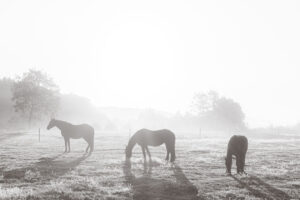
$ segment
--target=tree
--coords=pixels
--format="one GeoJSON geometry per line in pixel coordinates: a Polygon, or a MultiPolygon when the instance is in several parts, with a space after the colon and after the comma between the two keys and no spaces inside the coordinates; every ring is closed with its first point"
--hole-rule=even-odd
{"type": "Polygon", "coordinates": [[[243,112],[241,107],[238,103],[233,100],[229,98],[222,97],[218,99],[213,111],[214,114],[217,118],[220,123],[221,127],[224,128],[237,130],[241,130],[245,128],[246,126],[244,122],[245,118],[245,114],[243,112]]]}
{"type": "Polygon", "coordinates": [[[194,97],[193,101],[193,106],[195,109],[197,114],[201,116],[202,116],[213,110],[216,105],[216,103],[219,98],[219,96],[217,92],[211,90],[207,93],[197,93],[194,97]]]}
{"type": "Polygon", "coordinates": [[[4,78],[0,79],[0,120],[0,126],[1,128],[7,125],[8,122],[13,115],[14,113],[13,105],[11,101],[12,95],[11,88],[14,82],[12,79],[7,78],[4,78]]]}
{"type": "Polygon", "coordinates": [[[58,86],[54,83],[52,79],[47,76],[48,75],[38,70],[30,69],[29,71],[18,77],[13,85],[12,90],[13,95],[12,99],[14,103],[14,107],[16,112],[20,112],[28,118],[29,127],[31,124],[32,120],[40,119],[44,116],[49,116],[57,111],[59,104],[59,90],[58,86]]]}
{"type": "Polygon", "coordinates": [[[238,129],[240,130],[246,127],[244,120],[245,116],[240,105],[232,99],[224,97],[220,97],[216,91],[211,91],[207,93],[199,93],[195,95],[194,100],[194,108],[196,109],[196,113],[200,119],[202,125],[212,129],[219,129],[234,130],[238,129]]]}

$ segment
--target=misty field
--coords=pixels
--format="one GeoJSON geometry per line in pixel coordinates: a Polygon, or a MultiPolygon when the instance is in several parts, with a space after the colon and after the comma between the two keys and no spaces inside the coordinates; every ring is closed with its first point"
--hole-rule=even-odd
{"type": "Polygon", "coordinates": [[[150,149],[153,159],[152,163],[143,163],[140,147],[135,147],[131,164],[125,162],[124,149],[129,136],[107,136],[96,132],[95,145],[95,150],[91,156],[84,155],[86,144],[84,140],[71,140],[71,153],[63,154],[64,148],[63,140],[58,132],[53,133],[43,132],[40,143],[36,133],[12,133],[0,135],[0,199],[107,199],[111,200],[116,199],[167,199],[171,200],[176,199],[180,200],[191,199],[300,199],[300,140],[261,140],[249,139],[249,148],[246,160],[246,170],[249,174],[241,176],[235,174],[231,177],[225,174],[224,157],[226,151],[227,139],[205,139],[181,137],[177,136],[176,147],[177,160],[174,165],[164,161],[166,151],[164,146],[150,149]]]}

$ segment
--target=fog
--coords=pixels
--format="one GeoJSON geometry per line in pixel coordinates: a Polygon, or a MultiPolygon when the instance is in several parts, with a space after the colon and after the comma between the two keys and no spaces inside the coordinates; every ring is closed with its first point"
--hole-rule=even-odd
{"type": "MultiPolygon", "coordinates": [[[[98,109],[109,107],[138,110],[155,110],[168,116],[177,114],[186,115],[193,112],[193,99],[196,93],[206,93],[212,90],[225,97],[230,98],[239,103],[245,115],[245,123],[250,128],[277,126],[295,126],[300,118],[299,105],[300,97],[297,93],[299,65],[300,27],[296,25],[300,17],[298,1],[229,1],[225,2],[221,1],[151,1],[151,3],[135,1],[112,1],[108,2],[98,1],[25,1],[1,1],[0,6],[0,55],[1,77],[13,78],[31,69],[41,70],[54,80],[62,94],[74,94],[89,99],[92,105],[98,109]]],[[[108,113],[112,119],[119,118],[108,113]]],[[[131,114],[125,118],[132,118],[131,114]]]]}
{"type": "Polygon", "coordinates": [[[26,0],[0,0],[0,200],[62,200],[87,200],[98,199],[131,200],[270,199],[300,199],[300,97],[299,93],[300,51],[300,1],[260,0],[212,0],[208,1],[190,0],[154,0],[150,1],[130,0],[26,0]]]}

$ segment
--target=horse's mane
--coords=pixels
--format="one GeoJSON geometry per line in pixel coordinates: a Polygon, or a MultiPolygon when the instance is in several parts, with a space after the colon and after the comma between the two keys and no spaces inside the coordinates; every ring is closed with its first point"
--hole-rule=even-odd
{"type": "Polygon", "coordinates": [[[55,118],[55,122],[56,122],[60,124],[69,125],[74,125],[70,123],[62,120],[56,120],[55,118]]]}

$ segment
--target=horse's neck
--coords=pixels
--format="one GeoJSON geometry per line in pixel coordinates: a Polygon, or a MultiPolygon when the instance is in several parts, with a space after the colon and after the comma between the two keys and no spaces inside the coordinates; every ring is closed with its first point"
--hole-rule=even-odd
{"type": "Polygon", "coordinates": [[[67,123],[62,121],[57,121],[56,123],[56,127],[60,129],[62,131],[66,129],[66,128],[70,126],[71,125],[67,123]]]}
{"type": "Polygon", "coordinates": [[[137,142],[136,141],[135,137],[134,136],[129,140],[128,144],[128,148],[130,149],[131,152],[133,148],[137,142]]]}

